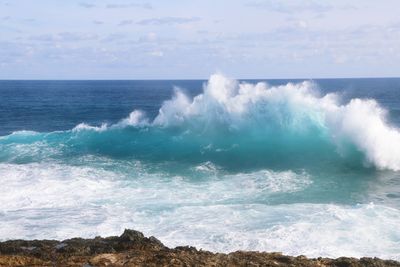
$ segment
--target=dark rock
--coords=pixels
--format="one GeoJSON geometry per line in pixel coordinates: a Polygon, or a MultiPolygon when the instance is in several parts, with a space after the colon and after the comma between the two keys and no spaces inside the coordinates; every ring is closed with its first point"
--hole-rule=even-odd
{"type": "Polygon", "coordinates": [[[119,240],[122,242],[140,242],[145,238],[143,234],[144,233],[142,233],[138,231],[127,229],[126,228],[124,232],[119,238],[119,240]]]}
{"type": "Polygon", "coordinates": [[[175,249],[175,250],[189,252],[197,252],[197,249],[195,247],[189,246],[177,246],[175,249]]]}
{"type": "Polygon", "coordinates": [[[359,259],[342,257],[337,259],[320,258],[310,259],[304,256],[292,257],[283,255],[279,253],[254,252],[238,251],[227,254],[221,253],[214,253],[202,250],[198,250],[194,247],[188,246],[182,246],[171,249],[167,248],[155,237],[146,237],[140,232],[126,229],[121,236],[104,238],[98,237],[91,239],[74,238],[62,241],[48,240],[35,240],[31,241],[15,240],[0,242],[0,266],[117,266],[278,266],[349,267],[400,267],[400,262],[375,258],[363,258],[359,259]]]}
{"type": "Polygon", "coordinates": [[[161,241],[154,237],[155,236],[150,236],[149,239],[149,241],[155,244],[156,244],[161,247],[165,247],[164,246],[161,241]]]}

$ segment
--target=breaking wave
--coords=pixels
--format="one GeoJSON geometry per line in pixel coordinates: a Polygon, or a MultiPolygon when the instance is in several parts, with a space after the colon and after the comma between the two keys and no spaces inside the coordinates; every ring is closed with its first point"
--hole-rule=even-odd
{"type": "Polygon", "coordinates": [[[128,117],[113,125],[92,126],[82,123],[70,131],[46,133],[18,132],[0,138],[1,153],[0,160],[29,162],[29,158],[41,158],[80,154],[98,154],[115,157],[133,157],[141,160],[158,161],[174,160],[195,163],[210,161],[222,166],[261,167],[286,164],[291,166],[333,161],[355,166],[374,167],[382,169],[400,170],[400,130],[387,122],[387,113],[374,99],[354,99],[342,104],[339,95],[332,93],[321,96],[314,83],[307,81],[295,84],[291,83],[279,86],[270,86],[265,83],[252,84],[233,80],[219,74],[211,76],[202,93],[192,98],[185,94],[182,89],[176,88],[173,97],[163,103],[157,116],[152,120],[143,111],[135,110],[128,117]]]}

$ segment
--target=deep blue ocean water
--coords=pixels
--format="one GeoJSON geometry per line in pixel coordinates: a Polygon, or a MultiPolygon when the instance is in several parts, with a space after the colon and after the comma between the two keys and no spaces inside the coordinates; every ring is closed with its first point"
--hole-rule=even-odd
{"type": "MultiPolygon", "coordinates": [[[[174,87],[181,87],[191,96],[199,95],[206,80],[166,80],[154,81],[148,80],[138,81],[11,81],[1,80],[0,85],[0,99],[2,100],[0,108],[0,135],[6,135],[19,130],[31,130],[45,132],[70,129],[82,122],[94,125],[98,125],[104,122],[114,123],[127,116],[134,109],[140,109],[146,111],[152,118],[156,116],[163,101],[169,99],[172,95],[174,87]]],[[[373,98],[390,111],[390,118],[396,125],[400,125],[400,78],[365,78],[363,79],[326,79],[314,80],[322,93],[339,92],[347,99],[356,98],[373,98]]],[[[290,82],[300,82],[304,80],[246,80],[251,83],[266,81],[272,85],[281,85],[290,82]]]]}
{"type": "Polygon", "coordinates": [[[0,239],[31,238],[66,238],[76,236],[116,235],[126,228],[132,228],[157,237],[169,246],[190,245],[215,251],[254,250],[281,251],[287,254],[315,256],[373,256],[400,259],[400,91],[400,78],[362,79],[281,80],[256,80],[236,81],[217,74],[207,80],[125,81],[0,81],[0,239]]]}

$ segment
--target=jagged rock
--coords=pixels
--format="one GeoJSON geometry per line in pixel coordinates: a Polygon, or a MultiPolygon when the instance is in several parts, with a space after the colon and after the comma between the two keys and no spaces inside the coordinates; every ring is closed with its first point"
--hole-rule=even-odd
{"type": "Polygon", "coordinates": [[[140,242],[145,238],[143,234],[144,233],[142,233],[138,231],[127,229],[126,228],[124,232],[119,238],[119,240],[122,242],[140,242]]]}
{"type": "Polygon", "coordinates": [[[320,258],[316,259],[309,259],[303,255],[296,257],[285,256],[280,253],[252,252],[238,251],[227,254],[221,253],[214,253],[197,249],[190,246],[183,246],[172,249],[166,247],[155,237],[146,237],[140,232],[126,229],[122,235],[104,238],[98,237],[91,239],[74,238],[62,241],[48,240],[35,240],[31,241],[15,240],[0,242],[0,266],[83,266],[87,267],[108,266],[277,266],[332,267],[400,267],[399,262],[374,258],[363,258],[359,259],[342,257],[337,259],[320,258]]]}

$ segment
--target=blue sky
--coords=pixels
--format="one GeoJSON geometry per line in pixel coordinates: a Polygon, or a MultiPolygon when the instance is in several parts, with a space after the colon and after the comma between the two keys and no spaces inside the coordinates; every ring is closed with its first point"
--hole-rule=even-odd
{"type": "Polygon", "coordinates": [[[289,0],[285,1],[271,0],[157,0],[97,0],[0,0],[0,79],[179,79],[207,78],[211,73],[220,72],[236,78],[297,78],[340,77],[377,77],[400,76],[400,0],[356,0],[352,1],[334,0],[289,0]]]}

